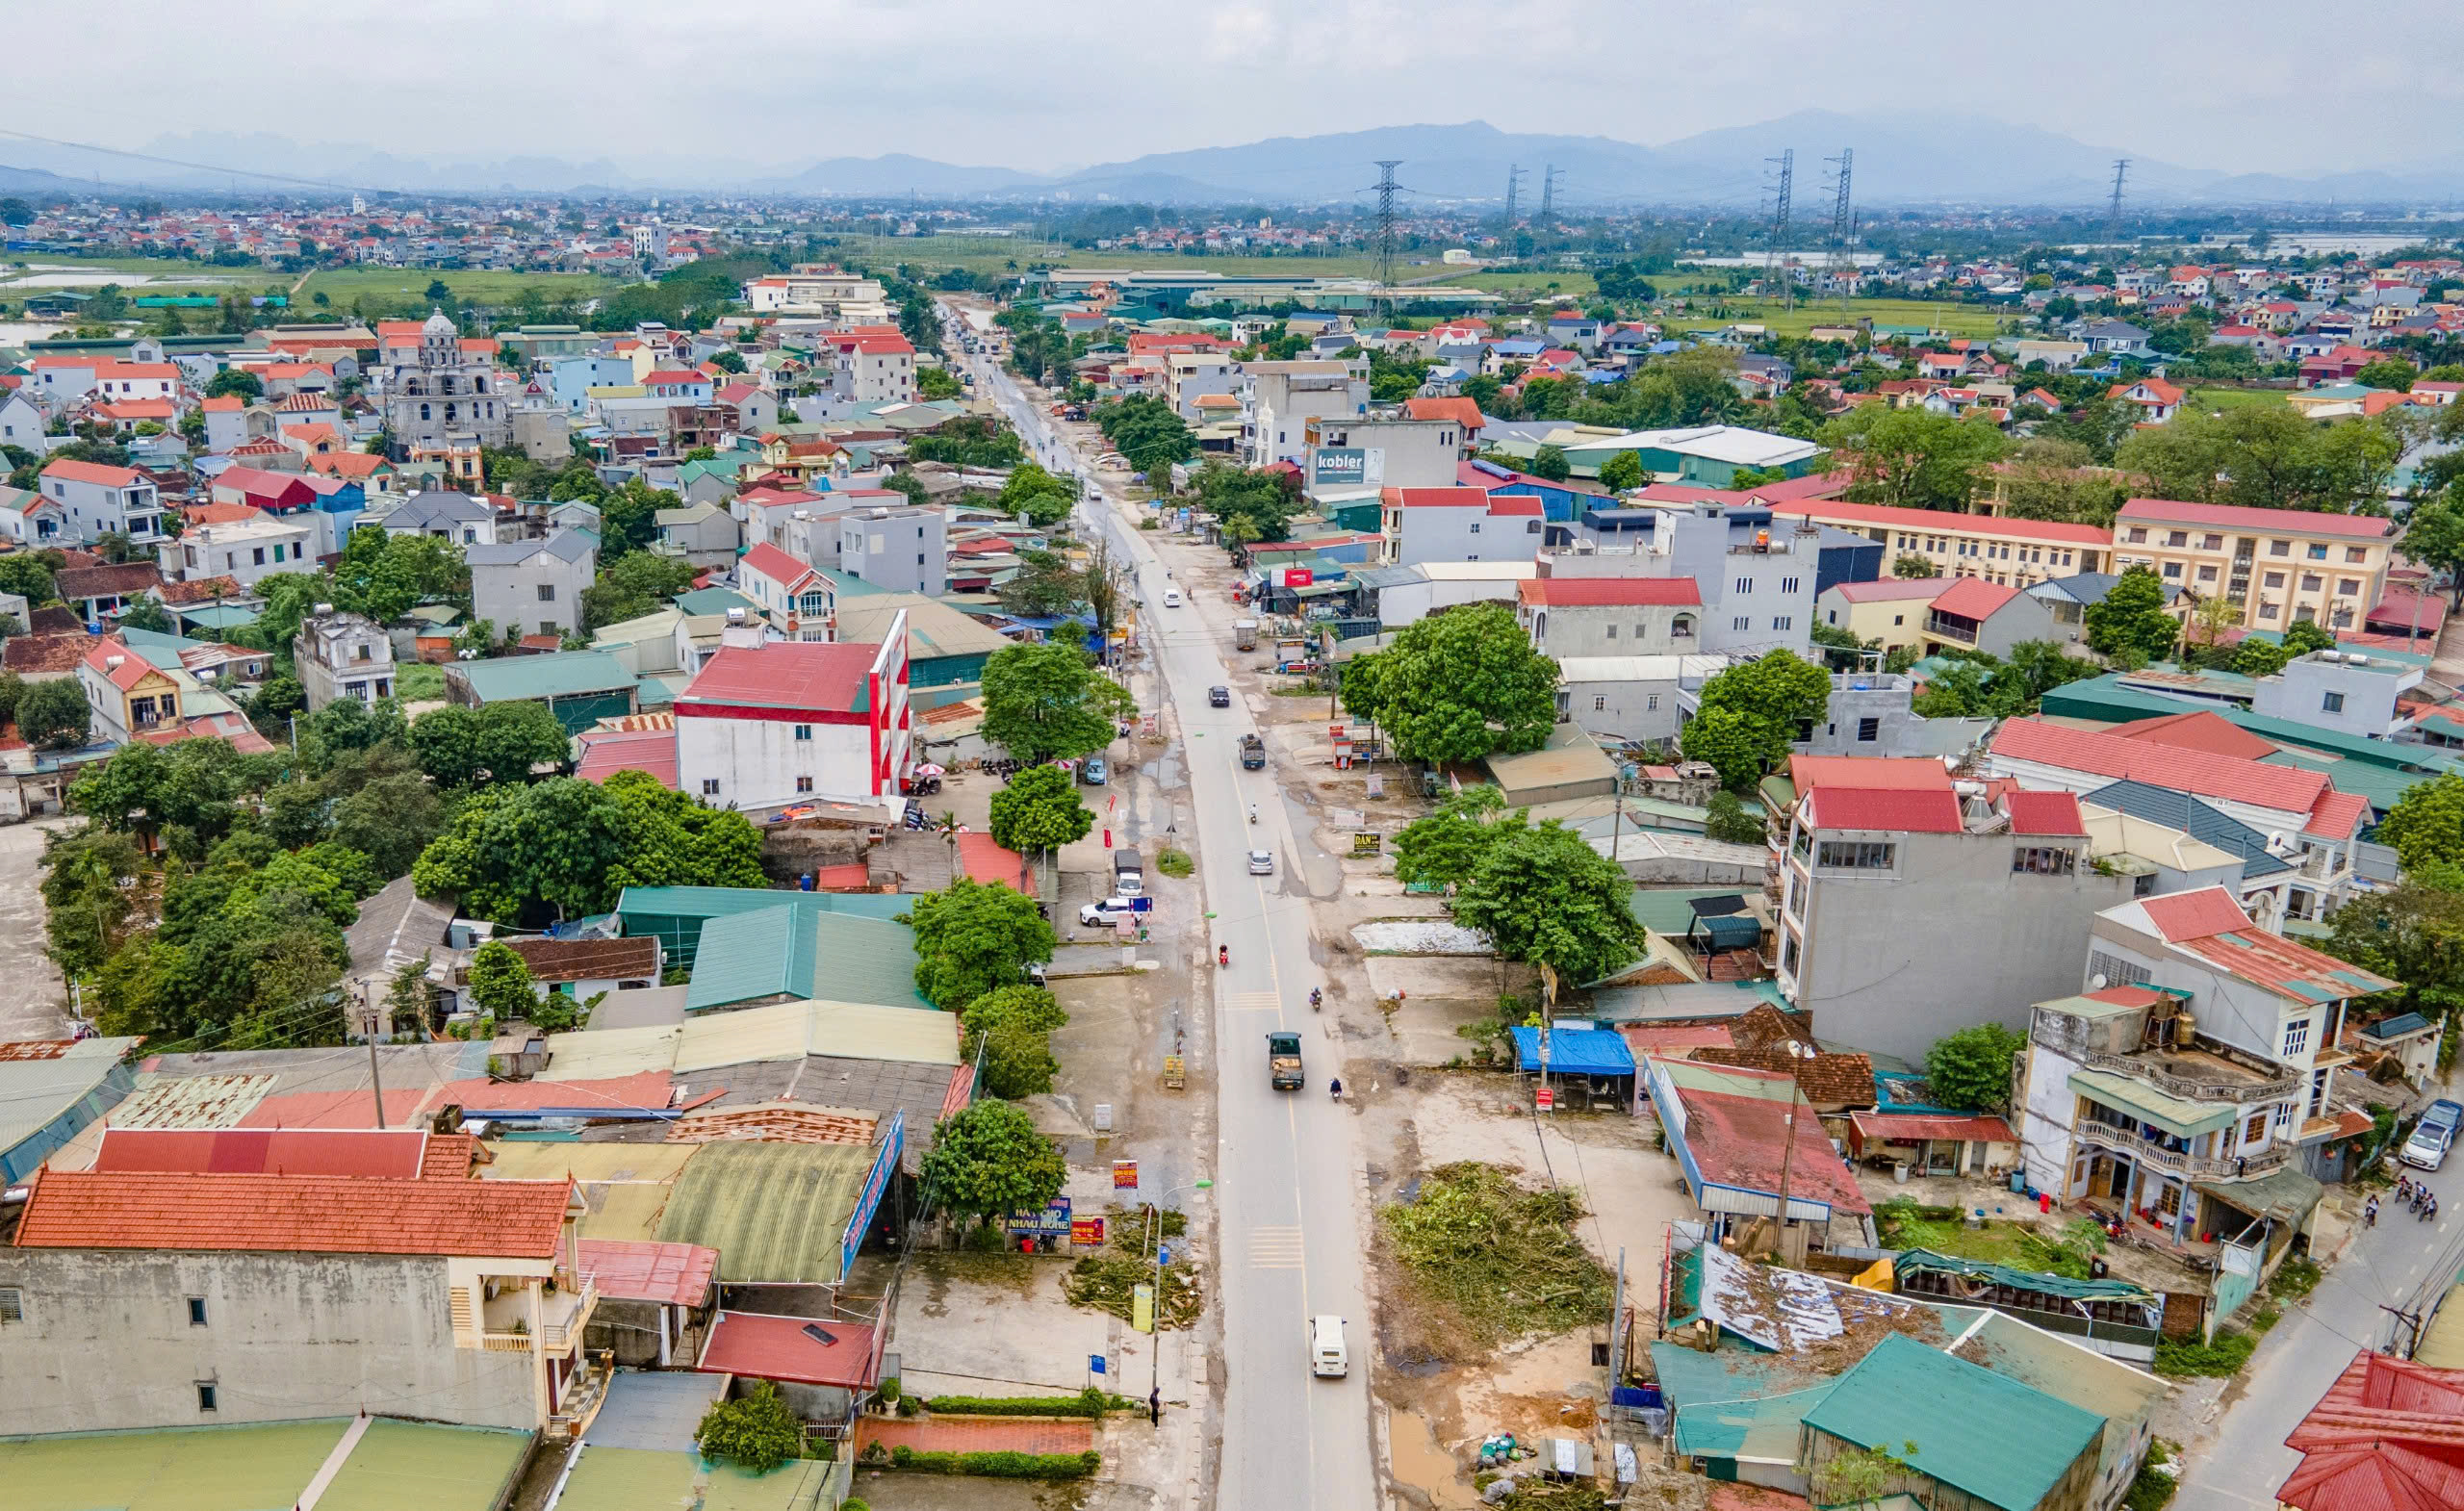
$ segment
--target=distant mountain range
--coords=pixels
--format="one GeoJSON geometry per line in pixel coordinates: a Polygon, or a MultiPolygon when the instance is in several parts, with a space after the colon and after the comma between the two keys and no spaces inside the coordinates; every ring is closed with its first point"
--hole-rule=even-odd
{"type": "MultiPolygon", "coordinates": [[[[268,134],[198,133],[148,144],[150,156],[272,175],[260,184],[278,190],[282,179],[363,189],[641,194],[665,191],[834,197],[888,197],[1289,205],[1365,203],[1378,159],[1401,159],[1398,176],[1418,203],[1501,202],[1510,167],[1524,168],[1523,205],[1537,206],[1548,168],[1558,170],[1557,201],[1572,206],[1633,204],[1751,211],[1761,199],[1767,159],[1795,150],[1796,202],[1807,219],[1826,219],[1825,159],[1855,149],[1854,198],[1859,205],[2094,205],[2105,199],[2119,151],[2040,128],[1964,117],[1954,132],[1937,121],[1809,111],[1756,125],[1710,130],[1653,148],[1603,137],[1506,133],[1483,122],[1400,126],[1155,154],[1053,174],[951,164],[901,154],[778,166],[680,157],[577,162],[539,155],[481,161],[410,159],[349,143],[304,144],[268,134]]],[[[2464,153],[2315,177],[2230,173],[2133,157],[2126,189],[2132,206],[2316,204],[2437,205],[2464,198],[2464,153]]],[[[95,180],[191,192],[232,189],[232,174],[22,142],[8,149],[14,167],[0,168],[0,189],[64,190],[95,180]]]]}

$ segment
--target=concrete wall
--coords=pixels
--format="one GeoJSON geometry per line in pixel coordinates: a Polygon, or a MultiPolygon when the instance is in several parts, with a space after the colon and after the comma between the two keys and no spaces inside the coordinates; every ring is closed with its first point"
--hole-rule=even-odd
{"type": "Polygon", "coordinates": [[[752,810],[826,798],[868,800],[874,795],[869,775],[870,736],[864,723],[790,723],[781,719],[678,717],[679,790],[711,806],[752,810]],[[811,778],[811,790],[798,791],[797,778],[811,778]],[[799,727],[811,730],[808,740],[794,737],[799,727]]]}
{"type": "Polygon", "coordinates": [[[2421,671],[2382,657],[2360,664],[2325,658],[2326,653],[2313,652],[2288,663],[2278,676],[2259,679],[2254,691],[2253,713],[2361,738],[2386,738],[2396,722],[2398,694],[2420,684],[2421,671]],[[2337,706],[2328,706],[2331,694],[2337,706]]]}
{"type": "Polygon", "coordinates": [[[12,1432],[35,1434],[331,1418],[364,1409],[455,1423],[529,1430],[541,1425],[541,1405],[530,1353],[456,1347],[448,1300],[448,1262],[441,1258],[0,1248],[0,1285],[22,1290],[25,1319],[0,1331],[0,1418],[12,1432]],[[217,1410],[198,1409],[197,1383],[217,1385],[217,1410]],[[205,1298],[207,1323],[192,1324],[188,1297],[205,1298]]]}
{"type": "Polygon", "coordinates": [[[1673,741],[1680,731],[1679,678],[1673,677],[1661,679],[1569,680],[1561,682],[1558,695],[1561,717],[1589,733],[1640,742],[1673,741]]]}
{"type": "Polygon", "coordinates": [[[517,627],[522,634],[546,633],[569,634],[578,630],[581,620],[580,593],[591,583],[596,557],[589,555],[572,563],[546,551],[537,551],[516,565],[478,565],[473,569],[474,617],[491,622],[499,637],[517,627]],[[553,589],[553,601],[543,602],[538,595],[542,585],[553,589]]]}
{"type": "Polygon", "coordinates": [[[1673,624],[1681,615],[1699,627],[1705,615],[1701,607],[1649,604],[1603,605],[1561,603],[1551,605],[1525,605],[1519,612],[1537,651],[1556,658],[1691,653],[1698,648],[1695,635],[1680,640],[1673,635],[1673,624]]]}
{"type": "Polygon", "coordinates": [[[837,557],[840,570],[888,591],[911,592],[937,598],[947,593],[947,514],[938,508],[854,511],[838,516],[840,543],[837,557]]]}

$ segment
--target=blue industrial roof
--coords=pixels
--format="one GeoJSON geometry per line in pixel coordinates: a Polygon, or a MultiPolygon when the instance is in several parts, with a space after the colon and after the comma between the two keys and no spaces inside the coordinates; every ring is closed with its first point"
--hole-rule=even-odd
{"type": "MultiPolygon", "coordinates": [[[[1553,1074],[1631,1076],[1637,1068],[1630,1050],[1617,1032],[1593,1029],[1555,1029],[1551,1032],[1549,1070],[1553,1074]]],[[[1510,1030],[1518,1046],[1522,1070],[1539,1071],[1541,1030],[1517,1025],[1510,1030]]]]}

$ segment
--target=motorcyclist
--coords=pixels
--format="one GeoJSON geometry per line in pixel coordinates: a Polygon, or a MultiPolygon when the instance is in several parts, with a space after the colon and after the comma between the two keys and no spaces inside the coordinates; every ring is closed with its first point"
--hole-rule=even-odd
{"type": "Polygon", "coordinates": [[[1247,813],[1249,823],[1253,825],[1257,822],[1257,806],[1253,803],[1248,806],[1247,813]]]}
{"type": "Polygon", "coordinates": [[[1228,966],[1228,945],[1219,945],[1219,966],[1228,966]]]}
{"type": "Polygon", "coordinates": [[[2366,1198],[2364,1210],[2366,1226],[2374,1226],[2379,1208],[2378,1198],[2374,1194],[2366,1198]]]}
{"type": "Polygon", "coordinates": [[[1340,1099],[1342,1092],[1342,1084],[1339,1078],[1329,1080],[1330,1098],[1340,1099]]]}
{"type": "Polygon", "coordinates": [[[1322,994],[1321,988],[1312,987],[1309,998],[1313,1011],[1317,1011],[1321,1009],[1322,994]]]}

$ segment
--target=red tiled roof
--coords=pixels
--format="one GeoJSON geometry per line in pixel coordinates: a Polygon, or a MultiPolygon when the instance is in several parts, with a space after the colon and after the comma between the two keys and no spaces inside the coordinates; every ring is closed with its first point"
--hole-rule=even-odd
{"type": "Polygon", "coordinates": [[[2102,732],[2071,729],[2027,718],[2007,720],[1993,735],[1989,749],[1996,758],[2026,761],[2112,778],[2129,778],[2170,790],[2246,803],[2282,811],[2307,814],[2331,785],[2324,774],[2223,756],[2208,756],[2102,732]]]}
{"type": "Polygon", "coordinates": [[[1867,789],[1890,789],[1951,792],[1954,784],[1941,761],[1923,757],[1866,757],[1796,755],[1790,757],[1788,772],[1790,781],[1800,794],[1824,786],[1867,789]]]}
{"type": "Polygon", "coordinates": [[[2439,1370],[2363,1349],[2356,1356],[2284,1442],[2303,1454],[2302,1461],[2276,1491],[2274,1499],[2304,1511],[2451,1511],[2464,1503],[2464,1370],[2439,1370]]]}
{"type": "Polygon", "coordinates": [[[1823,830],[1851,830],[1947,833],[1961,833],[1964,828],[1957,795],[1953,792],[1821,786],[1811,793],[1808,812],[1811,826],[1823,830]]]}
{"type": "Polygon", "coordinates": [[[2303,832],[2312,836],[2342,841],[2349,838],[2371,810],[2369,801],[2363,796],[2331,789],[2321,794],[2303,832]]]}
{"type": "Polygon", "coordinates": [[[428,1135],[418,1129],[339,1130],[106,1128],[91,1170],[116,1173],[261,1174],[410,1179],[422,1175],[428,1135]]]}
{"type": "Polygon", "coordinates": [[[1831,591],[1839,595],[1843,601],[1852,603],[1934,599],[1941,595],[1952,579],[1933,578],[1889,578],[1864,582],[1838,583],[1831,591]]]}
{"type": "Polygon", "coordinates": [[[1406,508],[1421,507],[1486,507],[1490,501],[1487,490],[1472,487],[1389,487],[1381,490],[1382,502],[1406,508]]]}
{"type": "Polygon", "coordinates": [[[2409,632],[2417,627],[2421,633],[2434,639],[2448,613],[2449,603],[2442,595],[2390,587],[2365,616],[2365,624],[2380,626],[2399,632],[2409,632]]]}
{"type": "Polygon", "coordinates": [[[958,858],[962,871],[971,881],[999,884],[1023,894],[1033,890],[1023,856],[1002,846],[988,832],[969,832],[957,835],[958,858]]]}
{"type": "Polygon", "coordinates": [[[1952,614],[1982,622],[2021,594],[2019,589],[1972,576],[1956,579],[1934,600],[1932,606],[1936,612],[1952,614]]]}
{"type": "Polygon", "coordinates": [[[719,1256],[715,1249],[684,1243],[582,1239],[578,1245],[580,1269],[593,1275],[598,1293],[606,1298],[697,1307],[708,1298],[719,1256]]]}
{"type": "Polygon", "coordinates": [[[2126,501],[2117,514],[2117,521],[2137,524],[2181,524],[2222,526],[2284,535],[2327,535],[2368,540],[2385,539],[2395,527],[2388,518],[2259,508],[2139,498],[2126,501]]]}
{"type": "Polygon", "coordinates": [[[2076,796],[2066,791],[2022,791],[2011,792],[2005,800],[2005,807],[2010,817],[2012,832],[2015,835],[2065,836],[2084,836],[2085,832],[2076,796]]]}
{"type": "Polygon", "coordinates": [[[1419,397],[1406,400],[1404,410],[1408,418],[1415,420],[1441,420],[1453,421],[1462,426],[1467,434],[1480,428],[1485,421],[1476,401],[1467,397],[1419,397]]]}
{"type": "Polygon", "coordinates": [[[1493,492],[1487,497],[1487,513],[1493,518],[1515,517],[1539,517],[1544,515],[1544,505],[1539,499],[1527,496],[1511,496],[1500,495],[1493,492]]]}
{"type": "Polygon", "coordinates": [[[549,1259],[554,1258],[573,1190],[569,1182],[386,1180],[264,1174],[126,1173],[44,1171],[18,1225],[17,1246],[410,1255],[549,1259]]]}
{"type": "Polygon", "coordinates": [[[877,645],[846,642],[775,642],[756,648],[722,647],[676,701],[679,717],[692,716],[696,704],[745,704],[776,708],[839,712],[863,711],[867,696],[866,676],[881,648],[877,645]]]}
{"type": "Polygon", "coordinates": [[[717,1315],[696,1369],[703,1372],[725,1373],[767,1380],[862,1389],[872,1385],[874,1329],[860,1323],[793,1317],[722,1311],[717,1315]]]}
{"type": "Polygon", "coordinates": [[[1733,1047],[1733,1036],[1725,1024],[1621,1025],[1618,1031],[1637,1059],[1655,1054],[1669,1057],[1679,1057],[1697,1049],[1733,1047]]]}
{"type": "Polygon", "coordinates": [[[2275,754],[2281,747],[2230,722],[2213,710],[2201,709],[2178,714],[2160,716],[2113,726],[2101,732],[2166,746],[2254,760],[2275,754]]]}
{"type": "Polygon", "coordinates": [[[2179,943],[2189,939],[2251,928],[2253,923],[2227,889],[2216,886],[2141,899],[2141,905],[2157,933],[2169,942],[2179,943]]]}
{"type": "Polygon", "coordinates": [[[1533,577],[1517,583],[1518,597],[1523,603],[1557,606],[1701,606],[1700,584],[1691,576],[1667,577],[1533,577]]]}
{"type": "Polygon", "coordinates": [[[775,546],[763,541],[752,547],[741,559],[740,565],[789,587],[808,576],[816,576],[816,570],[808,563],[800,561],[775,546]]]}
{"type": "Polygon", "coordinates": [[[53,460],[42,469],[39,475],[113,487],[128,487],[145,481],[142,475],[135,470],[67,459],[53,460]]]}
{"type": "Polygon", "coordinates": [[[1774,497],[1774,490],[1758,490],[1755,496],[1769,501],[1776,512],[1829,521],[1846,521],[1913,531],[1936,531],[2092,547],[2100,551],[2112,548],[2111,531],[2089,525],[1829,500],[1789,500],[1774,497]]]}

